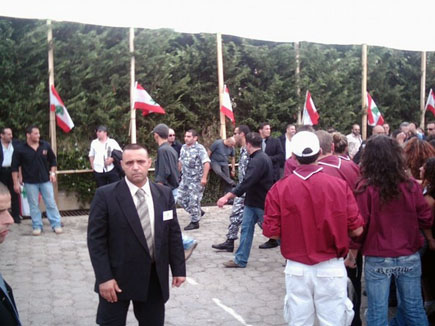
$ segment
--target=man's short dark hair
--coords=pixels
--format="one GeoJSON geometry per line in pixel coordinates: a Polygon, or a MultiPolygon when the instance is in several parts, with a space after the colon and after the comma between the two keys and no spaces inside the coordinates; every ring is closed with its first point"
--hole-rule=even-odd
{"type": "Polygon", "coordinates": [[[148,152],[145,146],[144,146],[140,144],[134,143],[135,144],[130,144],[126,145],[123,149],[123,153],[124,152],[128,150],[138,150],[143,149],[148,152]]]}
{"type": "Polygon", "coordinates": [[[5,127],[1,128],[1,134],[4,135],[6,130],[6,129],[10,129],[11,131],[13,130],[9,127],[5,127]]]}
{"type": "Polygon", "coordinates": [[[255,148],[261,148],[262,143],[262,139],[259,133],[255,132],[249,132],[246,136],[246,142],[250,144],[255,148]]]}
{"type": "Polygon", "coordinates": [[[240,125],[238,126],[239,132],[240,133],[244,133],[245,137],[246,137],[247,134],[250,133],[250,128],[246,125],[240,125]]]}
{"type": "Polygon", "coordinates": [[[261,124],[260,122],[259,129],[260,130],[262,130],[265,126],[269,125],[270,127],[270,123],[268,122],[262,122],[261,124]]]}
{"type": "Polygon", "coordinates": [[[31,134],[33,130],[33,129],[37,129],[39,130],[38,126],[34,125],[31,125],[27,127],[26,130],[26,134],[31,134]]]}
{"type": "Polygon", "coordinates": [[[320,150],[319,153],[316,154],[311,156],[304,157],[300,157],[295,155],[296,160],[302,165],[306,165],[314,163],[316,161],[320,154],[320,150]]]}
{"type": "Polygon", "coordinates": [[[193,137],[197,137],[198,135],[197,131],[194,129],[190,129],[185,132],[187,133],[191,133],[193,137]]]}

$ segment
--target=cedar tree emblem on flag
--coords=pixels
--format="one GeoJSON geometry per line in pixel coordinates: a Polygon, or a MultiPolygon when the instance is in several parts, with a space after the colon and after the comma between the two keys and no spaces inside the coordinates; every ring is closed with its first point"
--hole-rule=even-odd
{"type": "Polygon", "coordinates": [[[67,133],[71,131],[71,129],[75,126],[63,102],[55,89],[54,85],[51,85],[50,92],[50,110],[55,112],[57,124],[63,131],[67,133]]]}
{"type": "Polygon", "coordinates": [[[384,121],[383,117],[376,104],[373,100],[369,93],[367,91],[367,113],[368,125],[370,126],[383,125],[384,121]]]}

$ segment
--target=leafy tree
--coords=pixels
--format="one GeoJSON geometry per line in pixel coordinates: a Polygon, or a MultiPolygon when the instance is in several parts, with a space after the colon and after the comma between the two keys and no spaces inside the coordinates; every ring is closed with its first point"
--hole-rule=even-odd
{"type": "MultiPolygon", "coordinates": [[[[320,128],[334,127],[347,134],[353,123],[361,121],[361,46],[324,45],[304,42],[300,44],[301,80],[301,97],[297,98],[295,79],[295,52],[293,44],[258,41],[223,35],[224,77],[232,98],[237,124],[247,124],[255,131],[261,121],[269,121],[276,136],[284,131],[286,125],[297,121],[298,108],[302,107],[306,90],[310,90],[320,115],[320,128]]],[[[108,126],[110,135],[123,145],[130,142],[130,55],[128,45],[129,29],[53,22],[55,78],[56,88],[64,101],[76,126],[69,134],[58,131],[57,136],[59,169],[83,169],[89,167],[88,158],[89,143],[95,136],[95,128],[102,123],[108,126]]],[[[136,80],[141,83],[155,100],[165,108],[167,115],[150,114],[144,117],[137,112],[137,140],[148,147],[153,156],[157,147],[150,133],[153,127],[162,122],[172,127],[180,138],[190,128],[198,129],[202,143],[208,146],[219,136],[219,105],[215,34],[181,34],[168,29],[153,30],[135,29],[136,80]]],[[[9,126],[23,139],[25,127],[31,124],[39,125],[43,139],[48,139],[49,105],[47,50],[47,26],[44,21],[0,18],[0,72],[3,80],[0,86],[0,127],[9,126]]],[[[403,120],[419,122],[420,74],[420,53],[375,47],[368,47],[368,89],[386,119],[394,130],[403,120]]],[[[89,200],[94,190],[94,181],[87,175],[70,175],[59,178],[61,188],[79,191],[84,201],[89,200]]],[[[433,53],[429,53],[427,67],[427,93],[431,87],[435,90],[435,61],[433,53]]],[[[215,195],[213,188],[205,197],[212,202],[215,195]]],[[[227,121],[228,134],[232,134],[232,125],[227,121]]],[[[425,119],[434,119],[428,112],[425,119]]]]}

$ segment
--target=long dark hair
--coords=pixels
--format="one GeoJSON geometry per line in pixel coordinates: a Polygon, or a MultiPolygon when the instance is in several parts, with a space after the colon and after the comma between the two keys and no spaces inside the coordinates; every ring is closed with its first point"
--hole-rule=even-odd
{"type": "Polygon", "coordinates": [[[361,160],[361,172],[362,178],[357,187],[356,193],[363,192],[369,186],[373,186],[379,190],[380,198],[382,203],[386,203],[400,195],[399,184],[410,180],[405,171],[406,167],[402,148],[396,140],[384,135],[376,135],[369,138],[364,149],[361,160]]]}
{"type": "Polygon", "coordinates": [[[424,166],[423,184],[426,188],[428,196],[429,195],[433,198],[435,199],[435,157],[432,157],[427,160],[424,166]]]}

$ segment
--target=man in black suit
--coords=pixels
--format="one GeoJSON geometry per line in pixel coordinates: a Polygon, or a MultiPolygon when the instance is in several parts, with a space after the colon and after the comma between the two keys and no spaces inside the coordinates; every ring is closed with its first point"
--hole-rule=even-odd
{"type": "MultiPolygon", "coordinates": [[[[4,280],[0,273],[0,325],[5,326],[20,326],[21,324],[19,318],[17,307],[16,307],[13,295],[12,290],[8,284],[4,280]]],[[[9,230],[9,226],[13,224],[14,222],[8,210],[11,205],[11,197],[8,189],[4,184],[0,183],[0,243],[4,242],[9,230]]]]}
{"type": "MultiPolygon", "coordinates": [[[[271,128],[269,123],[265,122],[260,124],[259,133],[262,139],[262,150],[268,155],[272,162],[273,172],[273,181],[274,183],[280,179],[280,168],[284,163],[285,159],[285,155],[284,150],[279,139],[271,137],[271,128]]],[[[273,239],[269,239],[269,240],[259,246],[260,249],[268,249],[277,247],[279,245],[277,240],[273,239]]]]}
{"type": "Polygon", "coordinates": [[[21,223],[19,212],[19,196],[14,190],[14,185],[12,177],[12,171],[11,167],[13,154],[18,147],[21,143],[17,140],[13,138],[13,134],[11,128],[3,128],[1,131],[0,161],[0,182],[7,186],[10,192],[11,198],[11,209],[12,215],[14,222],[18,224],[21,223]]]}
{"type": "Polygon", "coordinates": [[[173,198],[170,188],[149,181],[147,177],[151,162],[146,149],[136,144],[125,146],[121,163],[126,177],[120,181],[98,188],[91,205],[88,228],[88,246],[92,263],[96,277],[95,290],[99,295],[99,303],[96,322],[101,325],[125,325],[129,302],[133,301],[135,315],[141,325],[164,325],[164,305],[169,297],[169,266],[173,275],[172,286],[179,287],[185,280],[186,273],[183,246],[173,198]]]}

